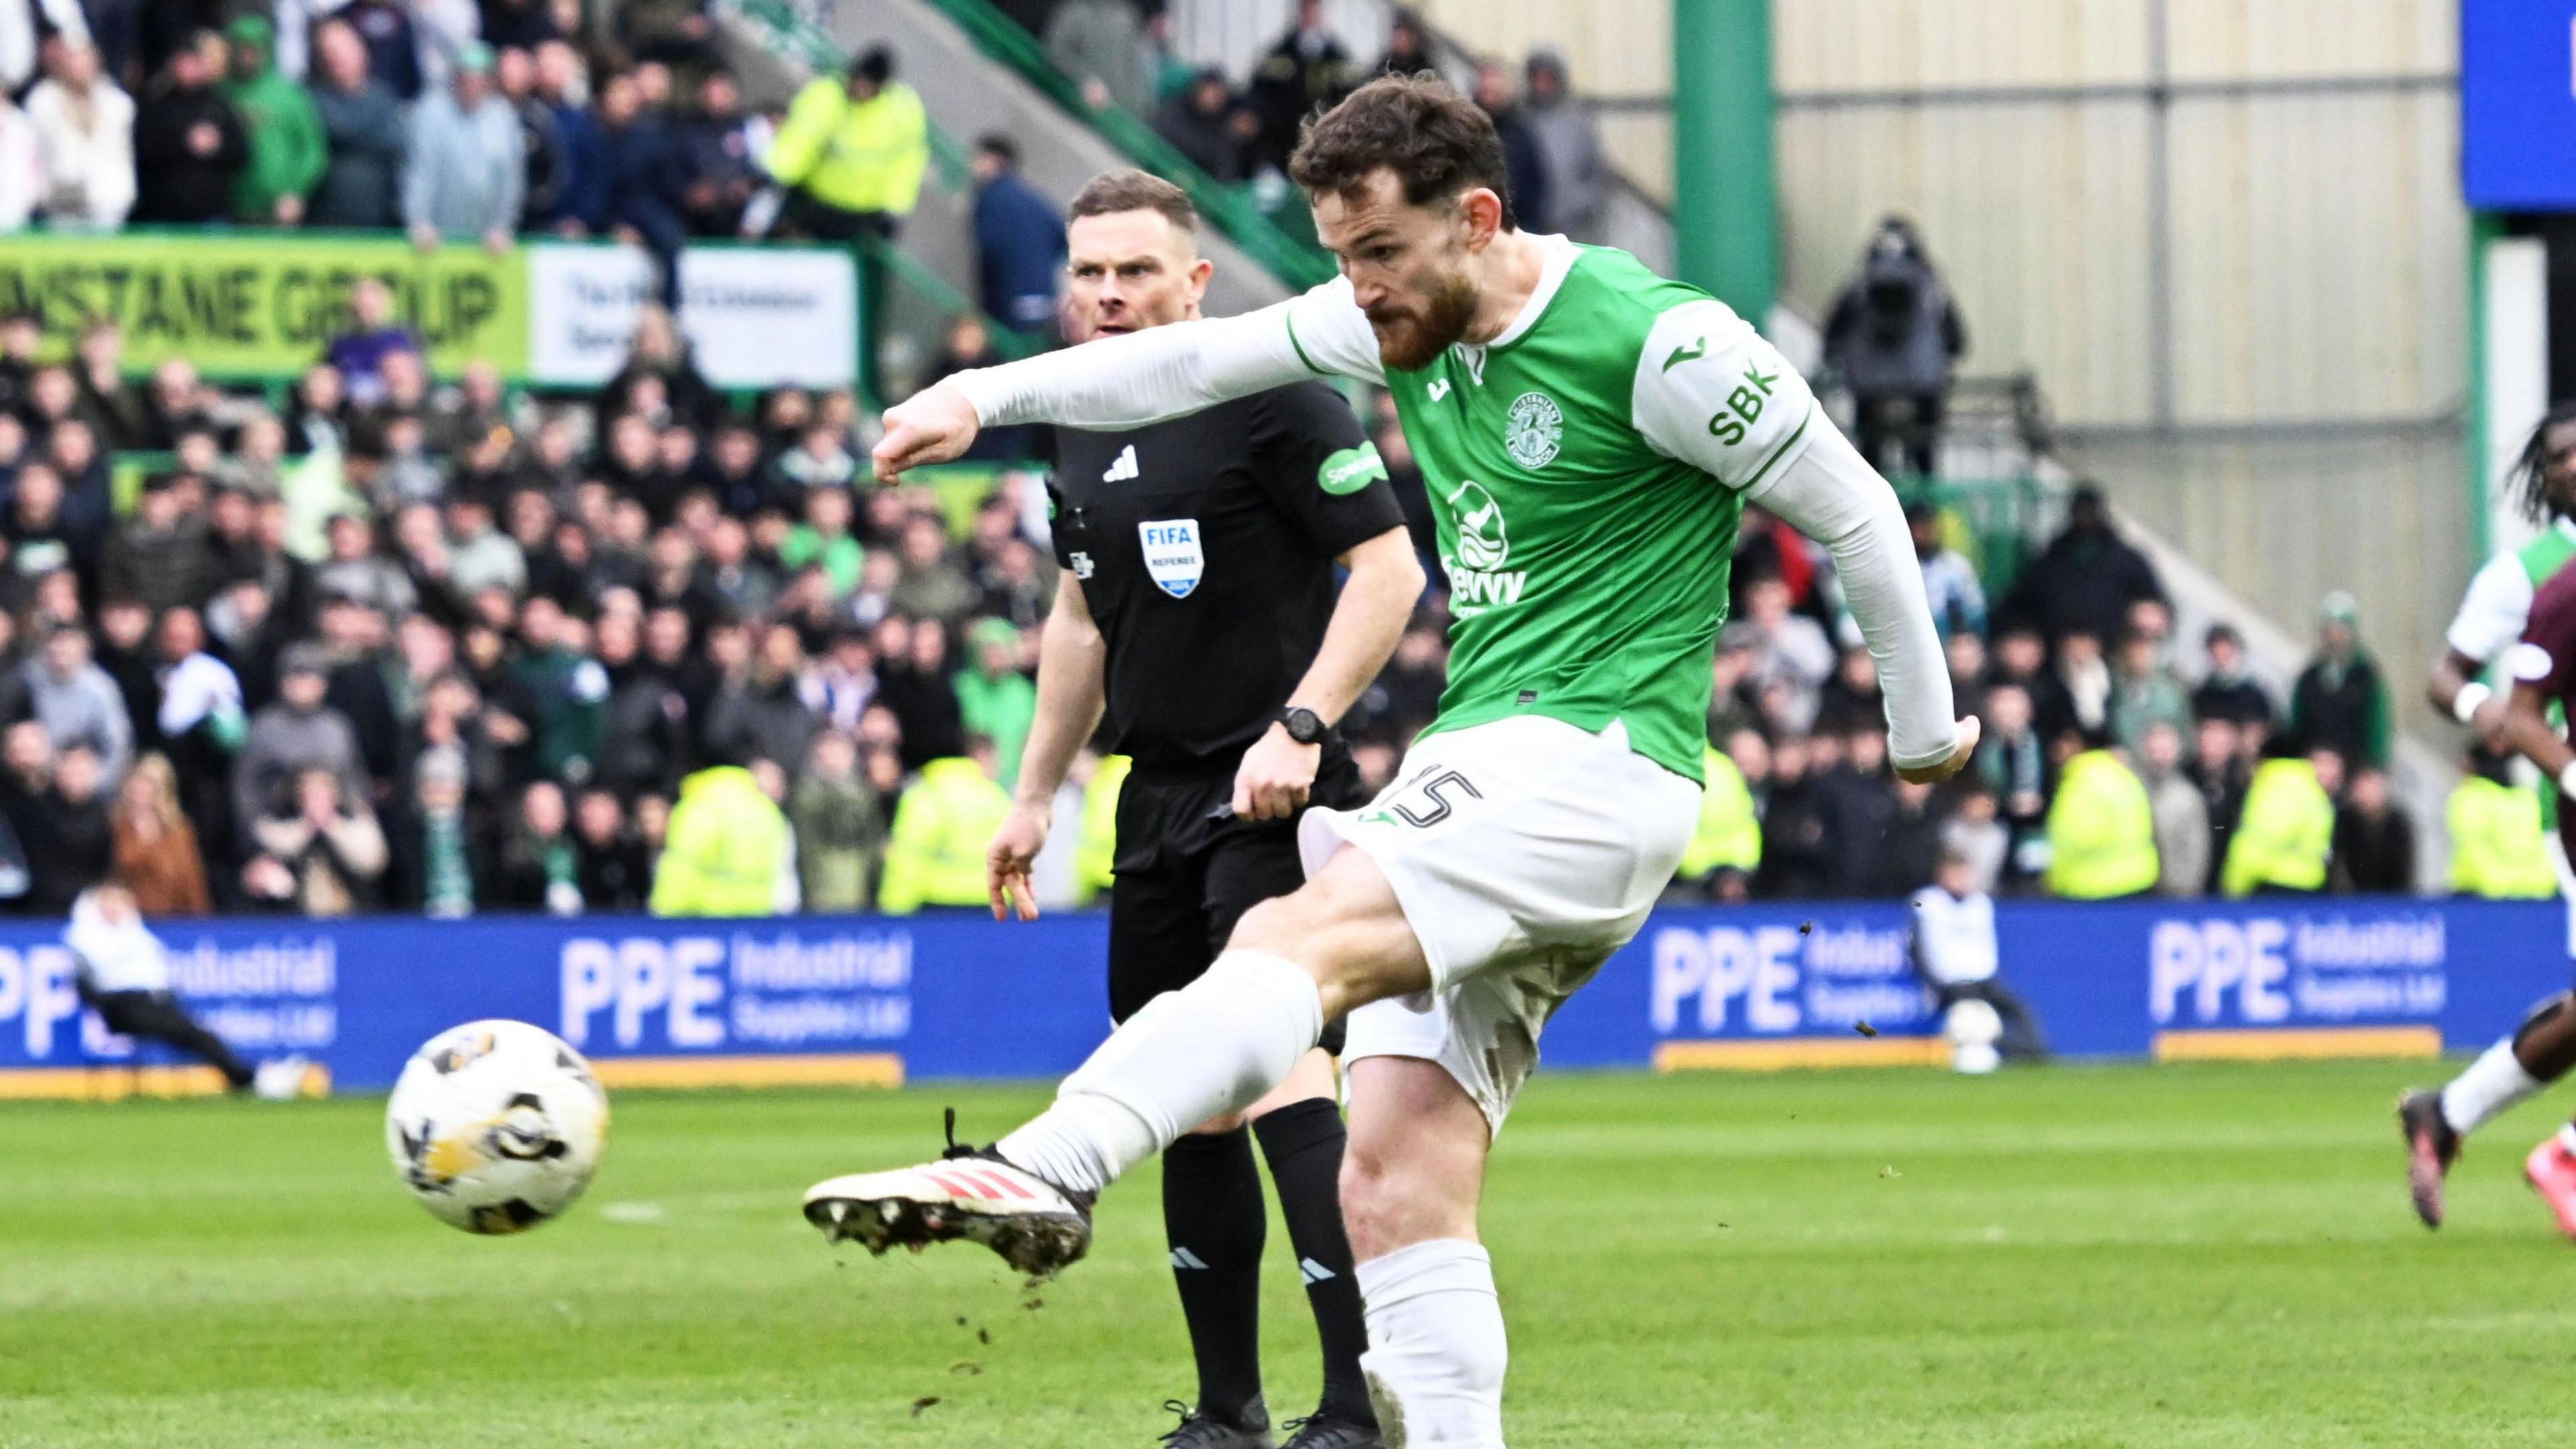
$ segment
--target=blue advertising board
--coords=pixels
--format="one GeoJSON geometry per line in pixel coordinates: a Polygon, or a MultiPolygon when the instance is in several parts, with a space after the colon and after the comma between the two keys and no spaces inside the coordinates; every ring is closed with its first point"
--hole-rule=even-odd
{"type": "Polygon", "coordinates": [[[2563,0],[2461,0],[2461,76],[2462,188],[2472,208],[2537,211],[2576,210],[2576,7],[2563,0]]]}
{"type": "MultiPolygon", "coordinates": [[[[1003,926],[972,915],[673,922],[637,918],[164,922],[178,993],[202,1021],[254,1059],[299,1053],[323,1065],[340,1089],[382,1089],[421,1041],[462,1020],[504,1015],[544,1025],[581,1047],[612,1085],[899,1081],[908,1078],[1048,1078],[1071,1070],[1107,1031],[1103,917],[1080,913],[1003,926]]],[[[2073,1056],[2249,1056],[2413,1053],[2482,1045],[2569,979],[2559,903],[2352,899],[2247,902],[2001,903],[1996,928],[2005,977],[2033,1007],[2055,1050],[2073,1056]]],[[[1911,970],[1904,903],[1774,903],[1661,911],[1548,1026],[1547,1061],[1567,1067],[1763,1067],[1942,1060],[1937,1021],[1911,970]]],[[[167,1055],[112,1036],[81,1006],[58,930],[32,923],[0,927],[0,1095],[96,1095],[167,1055]]]]}

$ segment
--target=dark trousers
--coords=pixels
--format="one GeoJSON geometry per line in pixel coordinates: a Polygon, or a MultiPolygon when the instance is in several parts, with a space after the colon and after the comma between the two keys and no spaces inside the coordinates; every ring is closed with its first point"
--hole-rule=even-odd
{"type": "Polygon", "coordinates": [[[109,1030],[122,1035],[166,1044],[214,1065],[234,1090],[247,1089],[254,1074],[219,1038],[195,1022],[169,992],[138,991],[93,992],[83,986],[81,993],[85,1002],[95,1010],[109,1030]]]}
{"type": "Polygon", "coordinates": [[[2047,1050],[2038,1023],[2028,1007],[1999,977],[1982,981],[1945,984],[1926,982],[1936,999],[1937,1011],[1945,1014],[1952,1005],[1964,1000],[1981,1000],[1993,1008],[2004,1026],[1997,1048],[2003,1056],[2014,1059],[2035,1060],[2046,1058],[2047,1050]]]}

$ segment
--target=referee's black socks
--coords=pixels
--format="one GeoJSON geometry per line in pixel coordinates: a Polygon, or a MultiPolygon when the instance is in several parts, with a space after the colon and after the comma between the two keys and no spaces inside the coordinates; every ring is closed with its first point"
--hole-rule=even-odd
{"type": "Polygon", "coordinates": [[[1276,1188],[1318,1330],[1324,1369],[1321,1414],[1372,1427],[1377,1423],[1359,1363],[1367,1344],[1362,1304],[1338,1197],[1338,1180],[1347,1140],[1346,1128],[1336,1102],[1318,1098],[1295,1103],[1258,1119],[1254,1124],[1276,1188]]]}
{"type": "Polygon", "coordinates": [[[1268,1220],[1249,1130],[1240,1128],[1226,1134],[1185,1134],[1164,1151],[1163,1202],[1172,1266],[1196,1361],[1199,1383],[1197,1407],[1202,1415],[1236,1427],[1267,1428],[1266,1417],[1253,1422],[1247,1412],[1260,1398],[1262,1381],[1259,1353],[1259,1276],[1268,1220]]]}

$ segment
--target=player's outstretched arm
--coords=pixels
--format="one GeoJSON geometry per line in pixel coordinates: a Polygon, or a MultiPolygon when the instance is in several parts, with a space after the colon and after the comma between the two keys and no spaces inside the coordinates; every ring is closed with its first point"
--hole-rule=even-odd
{"type": "Polygon", "coordinates": [[[2575,798],[2576,752],[2548,721],[2547,710],[2551,697],[2546,681],[2517,680],[2504,710],[2501,732],[2509,746],[2527,758],[2547,777],[2557,782],[2561,792],[2575,798]]]}
{"type": "Polygon", "coordinates": [[[981,428],[1037,423],[1101,429],[1138,427],[1202,410],[1217,403],[1335,371],[1368,378],[1376,358],[1372,338],[1362,358],[1343,358],[1348,346],[1326,347],[1327,338],[1369,337],[1365,318],[1349,300],[1347,284],[1337,283],[1241,316],[1175,323],[953,376],[885,412],[886,434],[872,453],[875,476],[889,483],[909,468],[961,456],[981,428]]]}
{"type": "Polygon", "coordinates": [[[1801,455],[1754,495],[1763,505],[1825,547],[1834,560],[1847,603],[1875,660],[1890,730],[1889,759],[1900,779],[1932,784],[1957,774],[1972,754],[1981,730],[1975,717],[1953,718],[1954,702],[1945,654],[1927,603],[1909,532],[1892,488],[1819,411],[1807,424],[1811,435],[1801,455]]]}
{"type": "Polygon", "coordinates": [[[1649,447],[1706,471],[1718,484],[1743,491],[1831,552],[1849,605],[1876,662],[1888,716],[1890,760],[1901,778],[1924,784],[1946,779],[1965,765],[1979,737],[1976,719],[1954,719],[1948,668],[1901,509],[1891,487],[1826,418],[1801,377],[1774,348],[1720,302],[1703,298],[1672,307],[1657,317],[1638,356],[1632,391],[1633,421],[1649,447]]]}

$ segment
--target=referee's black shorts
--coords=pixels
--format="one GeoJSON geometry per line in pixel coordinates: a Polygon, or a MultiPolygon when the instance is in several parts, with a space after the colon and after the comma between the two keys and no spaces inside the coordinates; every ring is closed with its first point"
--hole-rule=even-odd
{"type": "MultiPolygon", "coordinates": [[[[1230,815],[1233,775],[1155,780],[1138,772],[1125,781],[1117,809],[1115,873],[1110,896],[1108,983],[1112,1019],[1122,1023],[1157,996],[1189,985],[1208,969],[1243,914],[1256,903],[1297,890],[1305,878],[1296,843],[1296,820],[1246,821],[1230,815]]],[[[1316,803],[1346,805],[1359,791],[1345,759],[1318,778],[1316,803]]],[[[1345,1023],[1338,1018],[1327,1024],[1321,1045],[1340,1055],[1345,1023]]]]}

